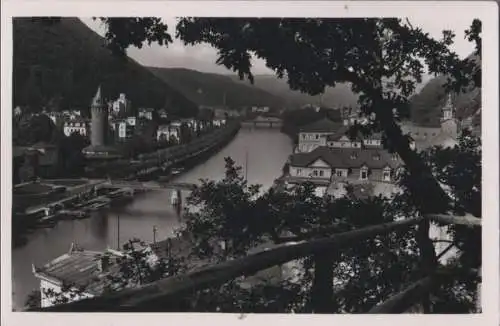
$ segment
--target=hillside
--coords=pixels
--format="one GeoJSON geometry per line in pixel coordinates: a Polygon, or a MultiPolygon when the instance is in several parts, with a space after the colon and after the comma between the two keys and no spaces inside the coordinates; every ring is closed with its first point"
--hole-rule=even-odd
{"type": "Polygon", "coordinates": [[[39,20],[34,21],[30,18],[15,18],[13,24],[14,75],[13,73],[14,90],[13,99],[14,105],[29,106],[32,111],[37,111],[49,103],[50,109],[78,108],[83,110],[87,109],[98,85],[102,84],[104,96],[109,99],[115,99],[119,93],[126,93],[135,107],[142,106],[182,111],[182,115],[188,116],[196,113],[196,106],[179,93],[171,88],[145,68],[128,57],[115,57],[104,45],[104,39],[90,29],[77,18],[63,18],[60,22],[50,24],[39,20]]]}
{"type": "MultiPolygon", "coordinates": [[[[412,97],[410,111],[412,121],[419,124],[428,125],[434,125],[439,124],[439,120],[442,114],[441,110],[447,99],[447,95],[443,86],[446,82],[446,76],[439,76],[432,79],[422,88],[420,92],[412,97]]],[[[456,114],[457,118],[464,118],[472,115],[481,105],[481,89],[476,87],[470,87],[467,91],[459,94],[452,94],[452,101],[456,109],[456,114]]],[[[482,61],[477,57],[472,57],[480,67],[482,61]]]]}
{"type": "MultiPolygon", "coordinates": [[[[313,96],[297,91],[291,90],[285,79],[280,79],[273,75],[256,75],[254,85],[252,87],[263,89],[273,94],[281,97],[285,99],[288,105],[292,108],[299,106],[303,106],[307,104],[318,104],[322,103],[322,106],[330,107],[347,106],[356,106],[358,97],[351,90],[348,84],[338,84],[335,88],[328,87],[322,96],[313,96]]],[[[233,79],[238,82],[242,82],[250,85],[249,81],[240,81],[238,77],[234,75],[233,79]]]]}
{"type": "Polygon", "coordinates": [[[183,68],[168,68],[148,67],[151,71],[169,85],[179,91],[185,96],[199,105],[214,106],[221,106],[225,104],[229,107],[236,108],[251,106],[267,106],[273,109],[281,109],[286,105],[286,101],[282,98],[265,90],[236,82],[229,76],[210,73],[206,73],[183,68]]]}

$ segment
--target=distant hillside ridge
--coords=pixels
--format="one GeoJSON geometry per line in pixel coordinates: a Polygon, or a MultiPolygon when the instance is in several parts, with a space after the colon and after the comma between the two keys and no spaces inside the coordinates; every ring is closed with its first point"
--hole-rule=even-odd
{"type": "Polygon", "coordinates": [[[287,106],[287,101],[283,97],[263,89],[252,87],[250,83],[246,84],[236,82],[235,80],[228,75],[201,72],[185,68],[171,68],[149,67],[152,72],[166,83],[199,105],[210,106],[226,106],[237,109],[245,107],[256,106],[267,106],[274,110],[281,110],[287,106]]]}
{"type": "MultiPolygon", "coordinates": [[[[286,100],[288,105],[292,108],[301,107],[310,104],[332,108],[343,107],[357,107],[358,95],[354,94],[349,85],[344,83],[337,84],[335,87],[327,87],[324,94],[320,95],[312,96],[297,90],[291,90],[286,80],[287,79],[281,79],[274,75],[256,75],[255,78],[253,87],[263,89],[286,100]]],[[[241,81],[238,76],[230,76],[236,81],[242,83],[250,84],[247,80],[241,81]]]]}
{"type": "Polygon", "coordinates": [[[116,99],[120,93],[125,93],[135,107],[141,106],[145,107],[162,108],[189,116],[196,114],[197,106],[180,93],[171,88],[147,69],[128,57],[116,57],[105,46],[105,40],[77,18],[63,18],[59,23],[49,23],[39,20],[35,21],[31,18],[15,18],[13,22],[13,44],[14,58],[13,81],[14,85],[13,98],[14,106],[27,106],[33,111],[39,111],[44,105],[53,110],[69,108],[87,110],[99,84],[102,85],[104,97],[108,99],[116,99]]]}
{"type": "MultiPolygon", "coordinates": [[[[422,125],[438,125],[442,114],[441,110],[445,104],[448,97],[444,87],[447,80],[446,76],[437,76],[424,85],[420,92],[411,97],[410,105],[410,115],[412,122],[422,125]]],[[[472,116],[481,106],[481,88],[470,86],[466,91],[458,94],[452,93],[452,101],[456,109],[456,118],[461,119],[472,116]]],[[[471,55],[467,58],[472,58],[480,68],[481,65],[481,59],[475,55],[471,55]]]]}

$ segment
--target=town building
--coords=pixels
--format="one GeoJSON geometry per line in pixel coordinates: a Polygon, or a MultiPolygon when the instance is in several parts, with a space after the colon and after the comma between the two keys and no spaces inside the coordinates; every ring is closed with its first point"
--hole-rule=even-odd
{"type": "Polygon", "coordinates": [[[180,129],[181,123],[179,122],[174,122],[168,125],[162,125],[158,126],[157,133],[157,141],[160,142],[173,142],[171,141],[179,142],[181,137],[181,134],[180,129]]]}
{"type": "Polygon", "coordinates": [[[80,134],[80,135],[85,137],[89,136],[90,132],[90,125],[88,120],[81,118],[76,118],[74,119],[65,121],[63,127],[63,132],[68,138],[71,134],[76,133],[80,134]]]}
{"type": "Polygon", "coordinates": [[[212,125],[216,127],[221,127],[225,125],[226,123],[226,119],[221,119],[217,118],[213,120],[212,125]]]}
{"type": "Polygon", "coordinates": [[[451,94],[449,94],[445,103],[441,110],[441,119],[434,119],[425,124],[419,124],[409,121],[407,121],[401,124],[402,133],[410,136],[413,148],[418,151],[422,151],[435,146],[453,147],[457,144],[457,140],[461,131],[461,125],[456,116],[456,108],[454,107],[451,94]]]}
{"type": "Polygon", "coordinates": [[[382,137],[381,133],[373,133],[367,136],[363,136],[360,132],[355,135],[349,135],[350,126],[345,124],[338,129],[336,133],[326,136],[326,145],[331,148],[382,148],[382,137]]]}
{"type": "Polygon", "coordinates": [[[65,111],[61,111],[60,114],[64,119],[65,120],[72,120],[81,118],[81,111],[79,110],[63,110],[65,111]]]}
{"type": "Polygon", "coordinates": [[[268,113],[270,110],[270,108],[266,106],[263,107],[253,106],[251,110],[252,110],[253,113],[268,113]]]}
{"type": "Polygon", "coordinates": [[[98,159],[111,159],[121,157],[121,155],[116,148],[108,145],[108,136],[110,133],[110,126],[108,120],[108,105],[103,100],[101,92],[101,87],[99,86],[91,105],[91,131],[90,133],[91,145],[83,149],[84,154],[87,158],[98,159]]]}
{"type": "Polygon", "coordinates": [[[135,116],[134,112],[133,111],[132,104],[130,100],[126,98],[126,94],[122,93],[120,93],[118,99],[113,102],[112,103],[112,114],[113,116],[122,118],[124,117],[135,116]]]}
{"type": "Polygon", "coordinates": [[[148,120],[153,120],[153,115],[154,109],[152,108],[140,108],[138,111],[138,117],[140,118],[144,118],[148,120]]]}
{"type": "Polygon", "coordinates": [[[22,108],[20,106],[16,106],[18,107],[15,107],[13,111],[14,115],[14,116],[18,117],[16,116],[21,116],[23,112],[22,108]]]}
{"type": "Polygon", "coordinates": [[[133,138],[132,137],[134,133],[134,127],[130,125],[127,119],[118,119],[111,122],[111,127],[114,132],[115,136],[115,140],[120,141],[124,141],[128,139],[133,138]]]}
{"type": "Polygon", "coordinates": [[[50,111],[52,112],[45,112],[45,113],[52,121],[56,127],[61,128],[65,125],[65,121],[68,119],[60,112],[56,112],[50,111]]]}
{"type": "Polygon", "coordinates": [[[80,248],[72,244],[68,252],[53,260],[41,267],[32,266],[32,271],[35,277],[40,280],[41,304],[42,308],[49,307],[57,303],[54,295],[50,295],[47,291],[52,291],[57,295],[67,298],[70,302],[101,295],[111,283],[107,276],[117,271],[119,266],[116,262],[116,258],[120,256],[120,252],[114,251],[109,249],[104,252],[91,251],[80,248]],[[64,285],[74,285],[74,287],[65,293],[62,293],[64,285]],[[78,291],[77,287],[84,287],[83,292],[78,291]],[[70,291],[77,295],[72,298],[70,291]]]}
{"type": "Polygon", "coordinates": [[[290,159],[290,173],[291,180],[296,179],[297,181],[306,180],[314,183],[326,185],[336,181],[371,181],[393,183],[396,175],[397,169],[402,166],[402,162],[397,154],[392,154],[385,150],[376,148],[330,148],[322,145],[311,152],[293,154],[290,159]]]}
{"type": "Polygon", "coordinates": [[[329,119],[325,118],[307,125],[300,130],[298,137],[298,144],[295,151],[297,153],[303,153],[310,152],[319,147],[327,145],[327,136],[336,134],[341,127],[343,127],[341,123],[334,122],[329,119]]]}
{"type": "Polygon", "coordinates": [[[168,114],[166,110],[164,109],[160,109],[159,111],[158,109],[158,114],[159,118],[163,119],[167,119],[168,118],[168,114]]]}

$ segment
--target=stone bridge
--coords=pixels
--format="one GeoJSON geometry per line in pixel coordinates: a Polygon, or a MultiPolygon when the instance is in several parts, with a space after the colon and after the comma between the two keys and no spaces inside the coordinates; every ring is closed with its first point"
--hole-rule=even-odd
{"type": "Polygon", "coordinates": [[[264,117],[258,116],[258,117],[252,120],[243,121],[241,126],[248,127],[262,127],[275,128],[279,128],[283,125],[283,121],[281,119],[273,117],[264,117]]]}
{"type": "Polygon", "coordinates": [[[193,183],[169,182],[164,183],[155,181],[142,182],[136,181],[110,180],[104,184],[110,186],[124,188],[130,188],[136,190],[161,190],[165,189],[184,190],[191,190],[197,185],[193,183]]]}

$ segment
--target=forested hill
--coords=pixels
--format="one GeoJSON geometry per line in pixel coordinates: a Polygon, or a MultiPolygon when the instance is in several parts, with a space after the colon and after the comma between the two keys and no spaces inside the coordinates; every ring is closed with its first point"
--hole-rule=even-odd
{"type": "MultiPolygon", "coordinates": [[[[280,79],[274,75],[256,75],[255,78],[254,87],[264,89],[273,94],[284,98],[290,106],[303,106],[307,104],[314,104],[333,108],[341,106],[357,106],[358,96],[352,92],[349,85],[345,84],[338,84],[334,87],[327,87],[324,94],[321,96],[311,96],[305,93],[298,91],[291,90],[286,80],[284,79],[280,79]]],[[[240,82],[238,76],[233,76],[234,80],[240,82]]],[[[248,81],[242,81],[248,84],[248,81]]]]}
{"type": "Polygon", "coordinates": [[[233,108],[238,108],[252,106],[267,106],[275,110],[279,110],[285,107],[287,102],[283,97],[279,96],[260,88],[254,87],[248,82],[246,84],[237,82],[228,75],[224,75],[200,72],[195,70],[180,68],[166,68],[150,67],[149,69],[157,76],[190,99],[200,105],[213,106],[219,106],[226,105],[233,108]]]}
{"type": "MultiPolygon", "coordinates": [[[[424,125],[434,125],[439,124],[439,120],[442,114],[441,110],[445,103],[448,97],[443,86],[446,82],[446,76],[439,76],[432,79],[422,88],[420,92],[411,98],[411,120],[416,123],[424,125]]],[[[481,89],[477,87],[471,87],[464,92],[459,94],[452,94],[452,101],[456,109],[456,114],[457,118],[465,118],[472,115],[481,105],[481,89]]],[[[468,57],[473,59],[480,68],[481,62],[479,57],[472,55],[468,57]]]]}
{"type": "Polygon", "coordinates": [[[102,84],[104,96],[109,99],[115,99],[119,93],[126,93],[135,106],[143,106],[180,111],[181,115],[190,116],[196,112],[196,106],[184,96],[167,85],[148,70],[128,57],[122,58],[114,56],[104,45],[104,39],[89,28],[77,18],[64,18],[59,22],[51,24],[40,20],[34,21],[30,18],[15,18],[13,24],[14,54],[13,59],[14,105],[29,106],[31,110],[37,111],[44,106],[48,106],[52,109],[74,108],[87,109],[98,85],[102,84]]]}

